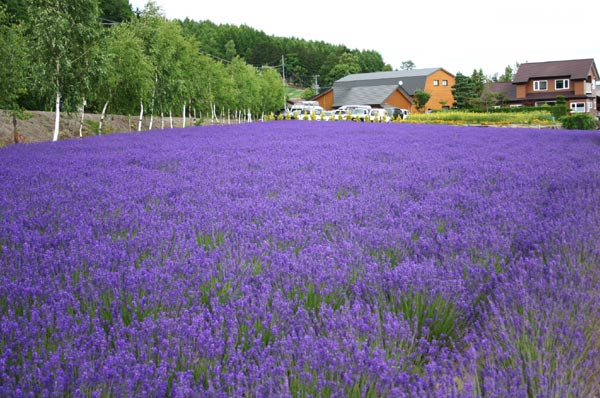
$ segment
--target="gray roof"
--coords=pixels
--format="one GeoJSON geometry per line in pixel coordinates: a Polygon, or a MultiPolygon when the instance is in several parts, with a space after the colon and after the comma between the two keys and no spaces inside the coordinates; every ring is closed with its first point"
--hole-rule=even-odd
{"type": "Polygon", "coordinates": [[[334,107],[351,104],[383,105],[385,101],[395,90],[400,89],[405,92],[408,96],[412,96],[417,89],[424,89],[427,77],[442,68],[429,68],[425,69],[421,69],[394,71],[352,74],[336,81],[333,86],[334,92],[334,107]],[[402,80],[402,85],[398,84],[402,80]]]}
{"type": "Polygon", "coordinates": [[[338,107],[344,105],[354,104],[375,105],[383,105],[385,101],[398,87],[398,85],[377,85],[379,86],[353,87],[334,87],[334,107],[338,107]]]}

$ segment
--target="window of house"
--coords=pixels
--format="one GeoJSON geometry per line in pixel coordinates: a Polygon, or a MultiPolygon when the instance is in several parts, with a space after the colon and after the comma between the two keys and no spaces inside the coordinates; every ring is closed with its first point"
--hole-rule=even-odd
{"type": "Polygon", "coordinates": [[[442,83],[443,86],[448,86],[448,80],[443,80],[442,83]]]}
{"type": "Polygon", "coordinates": [[[555,89],[558,90],[569,89],[569,80],[567,79],[559,79],[555,81],[555,89]]]}
{"type": "Polygon", "coordinates": [[[574,103],[570,103],[571,112],[579,113],[580,112],[585,112],[585,103],[583,102],[572,102],[574,103]]]}
{"type": "Polygon", "coordinates": [[[534,91],[543,91],[547,90],[547,80],[542,80],[538,81],[534,81],[534,91]]]}
{"type": "Polygon", "coordinates": [[[439,80],[434,80],[433,83],[434,86],[439,86],[439,80]]]}
{"type": "Polygon", "coordinates": [[[556,105],[556,101],[536,101],[535,104],[536,107],[547,105],[553,106],[551,105],[556,105]]]}

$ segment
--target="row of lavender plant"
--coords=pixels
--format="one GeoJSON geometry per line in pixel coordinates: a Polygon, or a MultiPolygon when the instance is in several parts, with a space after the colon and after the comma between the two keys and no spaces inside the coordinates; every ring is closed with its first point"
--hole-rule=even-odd
{"type": "Polygon", "coordinates": [[[0,153],[0,396],[142,397],[591,397],[600,394],[599,330],[600,192],[600,138],[596,132],[576,132],[385,124],[274,122],[263,124],[205,127],[6,147],[0,153]]]}

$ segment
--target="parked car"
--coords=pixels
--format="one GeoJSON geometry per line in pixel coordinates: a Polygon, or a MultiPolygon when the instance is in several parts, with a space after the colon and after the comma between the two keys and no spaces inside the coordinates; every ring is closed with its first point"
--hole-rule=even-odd
{"type": "Polygon", "coordinates": [[[334,111],[334,116],[332,117],[336,120],[346,120],[350,114],[351,112],[347,110],[339,109],[338,109],[334,111]]]}
{"type": "Polygon", "coordinates": [[[388,122],[390,121],[390,117],[386,109],[382,109],[378,108],[376,109],[372,109],[369,114],[369,117],[370,121],[379,121],[388,122]]]}
{"type": "Polygon", "coordinates": [[[291,109],[292,119],[297,119],[302,120],[307,119],[311,120],[311,115],[315,115],[317,119],[321,119],[321,115],[324,110],[321,106],[300,106],[294,105],[291,109]]]}
{"type": "Polygon", "coordinates": [[[322,111],[320,115],[320,120],[327,121],[336,119],[335,118],[335,112],[333,111],[322,111]]]}
{"type": "Polygon", "coordinates": [[[353,120],[359,119],[364,122],[366,118],[369,117],[370,109],[364,108],[360,107],[362,108],[355,108],[351,113],[349,117],[349,118],[353,120]]]}
{"type": "Polygon", "coordinates": [[[361,108],[366,109],[370,111],[372,107],[369,105],[344,105],[338,108],[339,110],[350,111],[350,112],[356,109],[361,108]]]}
{"type": "Polygon", "coordinates": [[[390,118],[393,120],[397,119],[399,117],[404,120],[408,117],[409,113],[410,112],[406,109],[393,107],[387,107],[385,108],[390,118]]]}

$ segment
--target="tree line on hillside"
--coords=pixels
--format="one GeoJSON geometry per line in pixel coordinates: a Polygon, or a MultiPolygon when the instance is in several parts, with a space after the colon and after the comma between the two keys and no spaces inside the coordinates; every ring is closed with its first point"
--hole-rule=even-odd
{"type": "Polygon", "coordinates": [[[127,0],[0,0],[0,109],[56,110],[54,140],[58,137],[60,111],[87,111],[131,115],[150,115],[152,124],[153,116],[184,115],[202,111],[215,117],[229,110],[257,114],[276,111],[285,106],[285,91],[282,79],[284,64],[286,77],[301,84],[308,84],[308,77],[320,75],[324,86],[350,73],[367,72],[389,68],[376,51],[359,51],[319,42],[274,37],[246,26],[216,25],[210,22],[167,20],[154,1],[149,1],[143,10],[133,10],[127,0]]]}
{"type": "Polygon", "coordinates": [[[319,41],[309,41],[302,39],[271,36],[261,31],[245,25],[217,25],[209,21],[195,21],[186,18],[181,24],[185,33],[195,37],[200,43],[202,50],[219,58],[229,61],[236,56],[240,56],[247,62],[254,65],[268,65],[280,68],[285,67],[285,74],[288,81],[302,87],[313,87],[315,76],[320,86],[329,87],[337,80],[349,74],[358,73],[392,70],[391,66],[384,63],[382,56],[377,51],[350,49],[343,45],[335,45],[319,41]]]}

